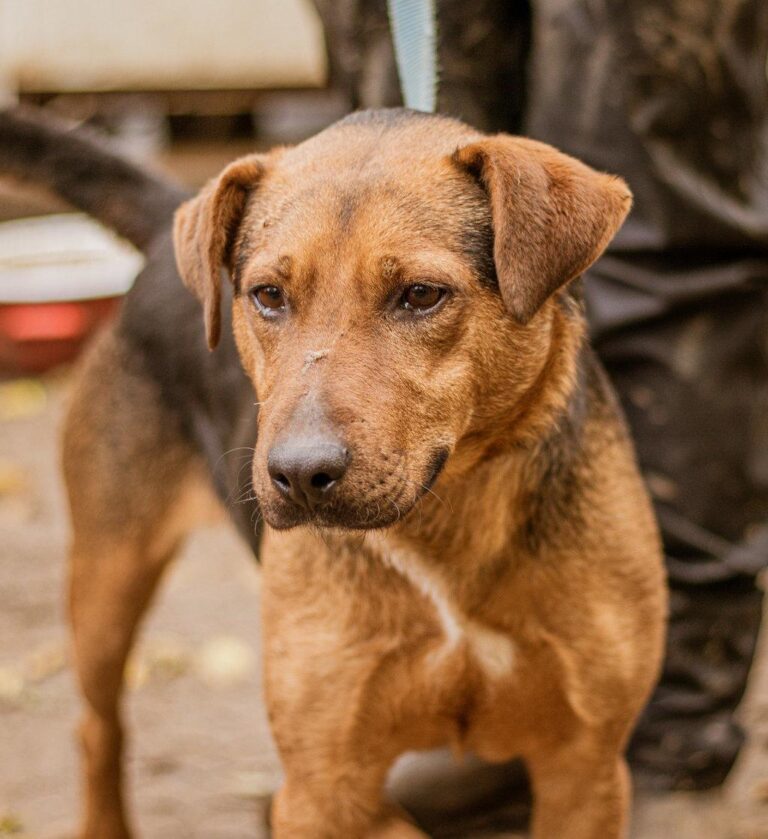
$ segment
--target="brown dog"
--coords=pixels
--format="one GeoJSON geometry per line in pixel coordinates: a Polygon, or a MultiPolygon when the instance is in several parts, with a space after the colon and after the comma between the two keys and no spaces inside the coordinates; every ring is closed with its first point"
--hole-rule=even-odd
{"type": "MultiPolygon", "coordinates": [[[[356,114],[299,146],[240,159],[176,213],[175,245],[180,275],[202,304],[209,347],[231,332],[220,320],[230,307],[239,357],[259,399],[258,430],[229,345],[205,358],[191,345],[200,330],[169,264],[167,239],[149,235],[149,225],[162,224],[174,196],[154,180],[132,190],[129,208],[85,200],[77,182],[55,188],[146,247],[152,256],[118,323],[93,349],[79,383],[65,434],[65,462],[74,526],[72,610],[80,676],[89,708],[84,731],[88,778],[86,838],[115,839],[129,835],[121,800],[119,698],[124,658],[159,575],[201,510],[195,488],[211,481],[205,468],[241,435],[254,440],[253,487],[267,525],[262,541],[267,707],[287,778],[273,805],[272,828],[277,839],[343,839],[424,836],[385,802],[382,790],[391,763],[403,752],[450,744],[496,762],[522,756],[532,777],[535,839],[609,839],[625,834],[630,785],[622,751],[656,677],[661,655],[665,601],[660,550],[652,515],[614,398],[585,342],[581,308],[565,286],[599,257],[631,206],[627,186],[537,142],[505,136],[486,137],[455,121],[401,110],[356,114]],[[144,221],[127,224],[131,208],[144,211],[144,221]]],[[[230,493],[227,476],[212,475],[222,497],[230,493]]]]}

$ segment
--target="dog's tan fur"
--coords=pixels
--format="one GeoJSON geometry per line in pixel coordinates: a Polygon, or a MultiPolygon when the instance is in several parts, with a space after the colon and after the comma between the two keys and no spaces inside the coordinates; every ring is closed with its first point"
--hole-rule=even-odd
{"type": "MultiPolygon", "coordinates": [[[[614,399],[585,348],[583,314],[563,287],[598,258],[628,212],[630,198],[624,182],[598,173],[542,144],[511,137],[485,137],[453,121],[412,116],[348,121],[299,146],[237,161],[176,214],[176,252],[182,277],[204,306],[209,345],[219,340],[222,266],[235,278],[233,321],[239,353],[261,404],[252,480],[268,525],[263,544],[264,648],[268,710],[287,778],[272,808],[276,839],[404,839],[423,835],[383,800],[382,787],[392,762],[405,751],[449,744],[495,761],[522,756],[530,772],[534,791],[533,835],[538,839],[618,839],[625,831],[630,788],[623,753],[630,730],[655,681],[661,656],[665,602],[661,556],[654,521],[614,399]],[[309,520],[278,494],[266,471],[267,454],[274,443],[315,427],[332,428],[348,445],[352,460],[330,507],[309,520]],[[433,315],[405,318],[389,304],[400,289],[421,281],[447,286],[451,293],[433,315]],[[291,310],[279,323],[261,317],[247,291],[264,282],[282,287],[291,310]],[[498,286],[480,276],[485,241],[498,286]],[[437,449],[449,455],[434,485],[428,487],[437,449]]],[[[89,709],[83,730],[88,770],[86,838],[122,839],[130,834],[121,800],[119,699],[123,665],[138,621],[169,558],[198,514],[189,514],[188,487],[200,483],[201,465],[108,334],[90,355],[68,419],[64,455],[74,526],[72,609],[79,671],[89,709]],[[129,509],[114,510],[104,475],[119,482],[129,509]],[[118,422],[120,445],[96,446],[93,441],[113,437],[118,422]],[[151,414],[122,411],[131,402],[151,414]]]]}

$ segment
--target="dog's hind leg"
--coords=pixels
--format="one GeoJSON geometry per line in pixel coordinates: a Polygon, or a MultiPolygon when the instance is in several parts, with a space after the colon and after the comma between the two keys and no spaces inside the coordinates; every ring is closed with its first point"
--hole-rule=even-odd
{"type": "Polygon", "coordinates": [[[108,334],[93,351],[77,386],[64,431],[63,460],[73,526],[71,565],[70,609],[76,669],[87,708],[81,730],[85,767],[85,815],[82,836],[86,839],[127,839],[131,834],[123,804],[121,699],[124,667],[139,624],[163,572],[200,510],[190,508],[190,480],[199,469],[191,449],[184,441],[170,412],[164,409],[153,382],[132,367],[114,336],[108,334]]]}

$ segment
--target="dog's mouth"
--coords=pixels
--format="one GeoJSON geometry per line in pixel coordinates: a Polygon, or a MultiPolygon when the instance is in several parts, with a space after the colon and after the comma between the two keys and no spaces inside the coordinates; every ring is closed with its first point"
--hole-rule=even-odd
{"type": "Polygon", "coordinates": [[[262,512],[265,520],[273,529],[282,530],[304,525],[326,528],[357,530],[375,530],[389,527],[407,518],[432,488],[443,470],[449,455],[448,448],[441,447],[434,449],[425,469],[419,470],[423,480],[415,480],[397,468],[377,476],[346,475],[322,500],[308,501],[304,499],[297,500],[278,488],[261,499],[262,512]]]}
{"type": "Polygon", "coordinates": [[[264,518],[271,527],[282,530],[302,525],[312,525],[316,527],[353,530],[374,530],[389,527],[406,517],[416,505],[418,498],[405,499],[404,493],[399,493],[393,497],[382,496],[352,505],[341,503],[330,503],[308,510],[290,502],[286,502],[264,508],[264,518]]]}

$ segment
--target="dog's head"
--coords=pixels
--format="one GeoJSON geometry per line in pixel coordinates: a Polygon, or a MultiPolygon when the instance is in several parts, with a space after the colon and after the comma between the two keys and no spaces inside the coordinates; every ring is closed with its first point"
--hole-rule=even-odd
{"type": "Polygon", "coordinates": [[[456,121],[399,110],[356,114],[297,147],[239,159],[176,213],[175,245],[181,276],[203,305],[209,346],[219,338],[221,282],[234,283],[234,331],[242,361],[257,390],[260,412],[252,479],[267,522],[279,529],[306,522],[352,529],[388,526],[412,509],[465,441],[483,439],[487,423],[497,428],[539,376],[551,342],[552,296],[600,256],[628,212],[631,195],[622,180],[603,175],[541,143],[509,136],[482,136],[456,121]]]}

